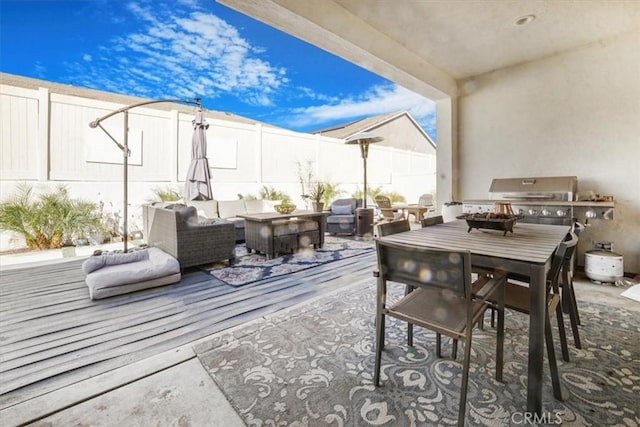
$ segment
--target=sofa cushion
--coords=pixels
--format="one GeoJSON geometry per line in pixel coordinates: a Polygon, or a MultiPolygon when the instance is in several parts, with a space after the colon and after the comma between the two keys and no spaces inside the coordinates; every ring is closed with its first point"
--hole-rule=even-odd
{"type": "Polygon", "coordinates": [[[231,218],[236,217],[240,214],[246,214],[245,201],[241,199],[240,200],[226,201],[218,201],[218,211],[221,218],[231,218]]]}
{"type": "Polygon", "coordinates": [[[326,222],[329,224],[338,224],[353,223],[355,220],[355,215],[332,215],[327,217],[326,222]]]}
{"type": "Polygon", "coordinates": [[[352,206],[347,204],[343,205],[335,205],[335,204],[331,206],[331,211],[332,215],[349,215],[353,214],[353,211],[352,206]]]}
{"type": "Polygon", "coordinates": [[[208,218],[219,218],[218,211],[218,202],[215,200],[197,200],[199,201],[193,200],[195,201],[189,201],[186,203],[190,206],[194,206],[198,211],[198,215],[208,218]]]}
{"type": "Polygon", "coordinates": [[[186,206],[176,209],[183,221],[187,223],[192,222],[198,223],[197,222],[198,216],[196,207],[191,206],[186,206]]]}
{"type": "Polygon", "coordinates": [[[255,213],[260,213],[264,212],[264,204],[262,199],[257,199],[255,200],[245,200],[246,213],[250,214],[255,213]]]}
{"type": "MultiPolygon", "coordinates": [[[[146,252],[146,258],[132,262],[109,265],[88,274],[85,279],[89,288],[91,300],[130,292],[180,281],[180,265],[175,258],[159,249],[152,247],[140,252],[146,252]]],[[[136,252],[116,255],[127,255],[136,254],[136,252]]],[[[105,257],[112,257],[115,255],[105,255],[105,257]]]]}

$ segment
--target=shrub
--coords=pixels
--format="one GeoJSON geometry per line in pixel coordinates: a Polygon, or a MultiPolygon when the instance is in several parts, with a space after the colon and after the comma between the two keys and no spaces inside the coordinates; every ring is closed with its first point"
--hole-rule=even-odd
{"type": "Polygon", "coordinates": [[[406,202],[406,198],[402,195],[396,192],[385,192],[384,195],[388,196],[391,201],[391,203],[404,203],[406,202]]]}
{"type": "Polygon", "coordinates": [[[151,189],[154,196],[152,199],[148,200],[149,203],[156,202],[166,202],[177,201],[182,199],[182,195],[180,191],[169,187],[162,188],[156,187],[151,189]]]}
{"type": "Polygon", "coordinates": [[[101,215],[95,203],[69,197],[68,188],[63,185],[58,186],[55,191],[35,196],[30,185],[22,183],[17,186],[16,192],[0,205],[0,229],[14,232],[23,236],[29,248],[47,249],[59,247],[66,243],[78,238],[87,236],[93,231],[102,230],[101,215]]]}
{"type": "Polygon", "coordinates": [[[291,202],[290,196],[283,192],[277,190],[273,187],[268,186],[264,185],[260,191],[260,198],[268,200],[279,200],[283,202],[291,202]]]}
{"type": "MultiPolygon", "coordinates": [[[[367,189],[367,193],[373,200],[377,195],[382,194],[382,187],[380,186],[368,186],[367,189]]],[[[360,201],[363,197],[363,189],[359,189],[353,193],[352,197],[360,201]]]]}

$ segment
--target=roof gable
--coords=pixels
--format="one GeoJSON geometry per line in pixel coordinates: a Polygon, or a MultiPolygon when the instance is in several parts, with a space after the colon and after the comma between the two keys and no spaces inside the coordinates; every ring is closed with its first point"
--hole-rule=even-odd
{"type": "Polygon", "coordinates": [[[331,127],[318,130],[310,133],[341,139],[344,139],[361,132],[371,131],[404,116],[415,126],[428,142],[435,148],[435,143],[411,115],[408,111],[399,111],[375,116],[367,117],[356,121],[335,125],[331,127]]]}

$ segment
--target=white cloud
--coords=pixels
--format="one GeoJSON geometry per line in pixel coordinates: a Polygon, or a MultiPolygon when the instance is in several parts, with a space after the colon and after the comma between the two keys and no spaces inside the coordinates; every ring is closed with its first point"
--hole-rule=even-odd
{"type": "Polygon", "coordinates": [[[286,69],[275,66],[255,55],[262,49],[252,47],[239,33],[237,29],[213,14],[201,12],[193,0],[182,0],[172,6],[142,1],[128,3],[126,8],[137,20],[135,31],[113,39],[110,45],[100,47],[101,55],[84,54],[84,63],[69,64],[69,70],[74,76],[75,82],[89,85],[123,93],[153,97],[195,97],[214,98],[226,93],[237,97],[253,105],[270,106],[278,89],[288,83],[286,69]]]}
{"type": "Polygon", "coordinates": [[[435,128],[435,102],[395,84],[376,85],[363,94],[352,96],[339,101],[326,104],[294,109],[291,116],[287,120],[295,127],[302,127],[316,125],[321,128],[324,123],[346,122],[355,119],[397,111],[407,110],[426,129],[435,128]]]}

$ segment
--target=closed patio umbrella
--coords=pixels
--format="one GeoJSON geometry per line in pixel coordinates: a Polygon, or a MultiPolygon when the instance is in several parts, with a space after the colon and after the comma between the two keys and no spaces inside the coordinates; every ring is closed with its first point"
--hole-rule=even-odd
{"type": "Polygon", "coordinates": [[[212,195],[210,180],[210,173],[208,161],[206,157],[207,142],[206,137],[206,131],[209,126],[202,111],[198,111],[195,116],[193,122],[194,131],[192,139],[192,154],[191,161],[186,178],[184,200],[212,200],[212,195]]]}

